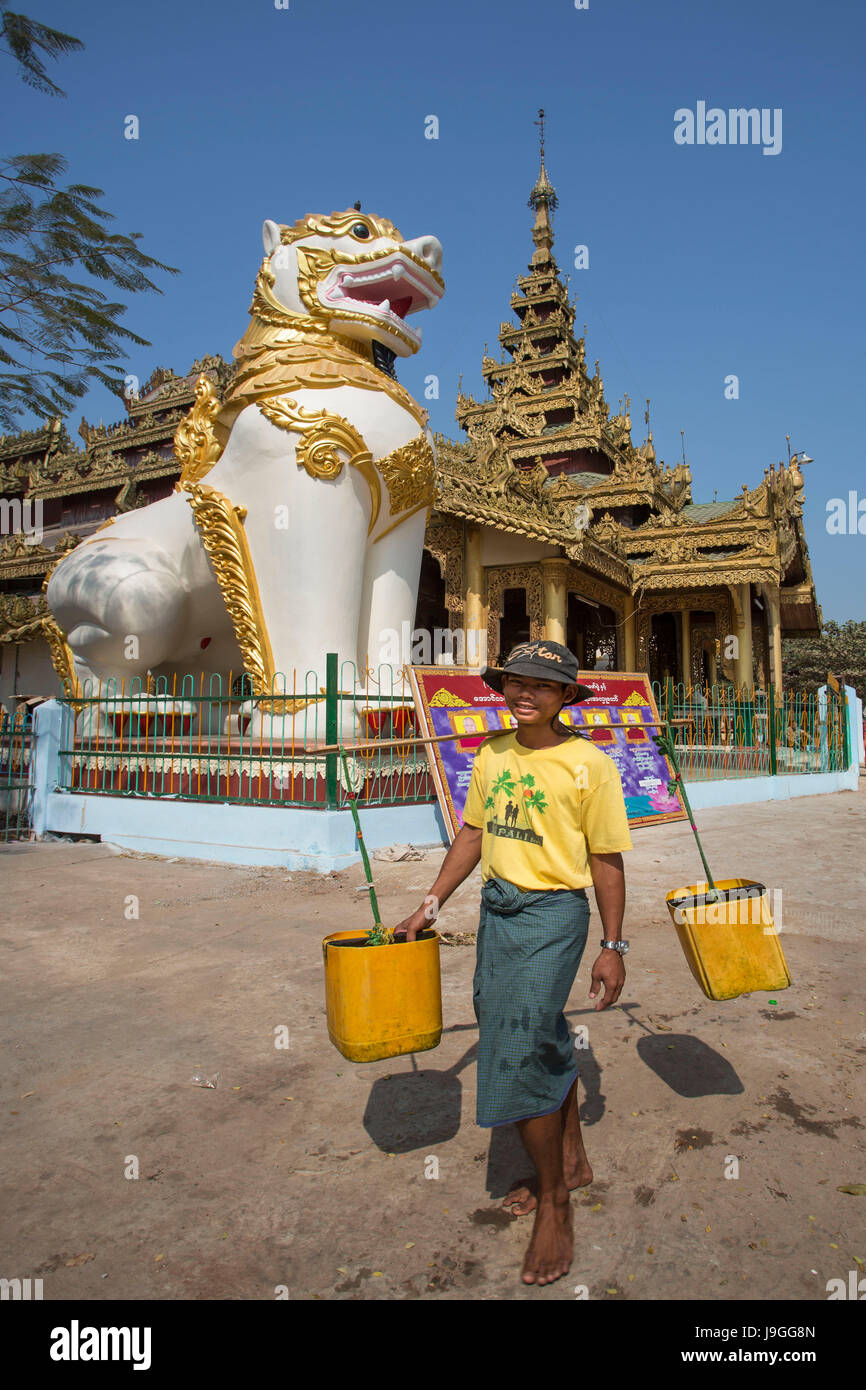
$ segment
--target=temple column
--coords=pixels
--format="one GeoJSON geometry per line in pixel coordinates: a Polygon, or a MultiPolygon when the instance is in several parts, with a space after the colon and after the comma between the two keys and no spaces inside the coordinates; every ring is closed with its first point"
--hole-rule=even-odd
{"type": "Polygon", "coordinates": [[[484,570],[481,560],[481,528],[467,523],[465,530],[464,579],[464,611],[465,645],[469,664],[477,664],[473,658],[479,655],[485,660],[487,634],[484,607],[484,570]]]}
{"type": "Polygon", "coordinates": [[[734,681],[737,686],[753,686],[753,663],[750,583],[729,584],[733,605],[733,613],[737,642],[737,654],[734,660],[734,681]]]}
{"type": "Polygon", "coordinates": [[[689,609],[683,609],[680,614],[681,620],[682,677],[684,683],[687,687],[691,685],[692,681],[691,649],[690,614],[689,609]]]}
{"type": "Polygon", "coordinates": [[[541,561],[543,585],[543,616],[545,637],[562,645],[566,645],[567,613],[567,585],[568,567],[567,563],[557,558],[549,558],[541,561]]]}
{"type": "Polygon", "coordinates": [[[623,632],[624,636],[624,670],[628,672],[635,672],[636,652],[635,607],[633,595],[627,595],[625,599],[623,632]]]}
{"type": "Polygon", "coordinates": [[[763,584],[762,589],[767,607],[771,677],[775,690],[777,704],[781,703],[783,687],[781,625],[780,610],[780,589],[778,584],[763,584]]]}

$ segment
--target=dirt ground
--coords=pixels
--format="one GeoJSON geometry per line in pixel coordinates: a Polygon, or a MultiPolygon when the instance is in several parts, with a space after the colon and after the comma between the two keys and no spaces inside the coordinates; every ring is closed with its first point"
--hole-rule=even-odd
{"type": "MultiPolygon", "coordinates": [[[[2,896],[2,1277],[41,1278],[48,1299],[412,1299],[621,1300],[825,1300],[827,1280],[864,1274],[866,1199],[838,1189],[865,1181],[861,1074],[866,1045],[862,960],[866,792],[702,812],[700,819],[710,862],[718,876],[749,876],[783,892],[782,942],[794,983],[787,991],[717,1003],[704,998],[686,966],[663,898],[666,892],[702,876],[688,825],[638,828],[627,864],[627,982],[618,1007],[596,1014],[586,997],[600,927],[594,905],[588,948],[567,1010],[571,1026],[588,1025],[589,1048],[579,1052],[581,1121],[596,1180],[574,1198],[575,1255],[571,1273],[552,1287],[524,1287],[518,1275],[532,1220],[502,1211],[501,1198],[528,1169],[515,1130],[475,1127],[474,947],[441,947],[445,1031],[436,1050],[365,1065],[345,1061],[329,1042],[325,1022],[321,938],[331,931],[370,924],[361,866],[329,876],[156,859],[89,842],[9,845],[0,849],[2,896]],[[196,1069],[221,1076],[216,1089],[192,1084],[196,1069]]],[[[444,850],[415,861],[373,864],[385,921],[400,921],[428,892],[444,850]]],[[[477,872],[442,910],[441,931],[475,931],[479,882],[477,872]]]]}

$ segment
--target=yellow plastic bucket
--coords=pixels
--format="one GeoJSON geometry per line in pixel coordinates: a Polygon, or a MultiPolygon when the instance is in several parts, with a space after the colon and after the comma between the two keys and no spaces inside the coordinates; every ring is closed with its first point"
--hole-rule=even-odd
{"type": "Polygon", "coordinates": [[[757,991],[776,991],[790,987],[791,979],[770,910],[764,885],[745,879],[716,879],[719,901],[707,903],[708,884],[691,885],[668,893],[666,898],[689,968],[706,996],[714,1000],[722,1000],[757,991]]]}
{"type": "Polygon", "coordinates": [[[343,1056],[359,1063],[431,1049],[439,1044],[442,1031],[441,985],[438,935],[432,931],[422,933],[415,941],[368,947],[343,945],[339,943],[364,939],[364,931],[337,932],[323,939],[327,1023],[330,1040],[343,1056]]]}

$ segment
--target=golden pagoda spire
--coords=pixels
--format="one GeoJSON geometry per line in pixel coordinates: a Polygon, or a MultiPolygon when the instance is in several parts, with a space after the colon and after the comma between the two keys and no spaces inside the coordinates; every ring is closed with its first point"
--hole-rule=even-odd
{"type": "Polygon", "coordinates": [[[538,113],[539,119],[534,123],[540,127],[540,172],[529,198],[527,205],[535,211],[535,219],[532,235],[536,249],[532,258],[532,266],[544,265],[552,260],[551,251],[553,243],[553,234],[550,222],[550,214],[557,206],[558,202],[555,190],[549,179],[544,163],[544,120],[545,114],[543,108],[538,113]]]}

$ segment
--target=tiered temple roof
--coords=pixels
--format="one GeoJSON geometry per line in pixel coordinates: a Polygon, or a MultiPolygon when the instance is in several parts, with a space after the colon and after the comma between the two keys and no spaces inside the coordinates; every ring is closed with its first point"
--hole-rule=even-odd
{"type": "Polygon", "coordinates": [[[791,632],[816,630],[820,623],[802,521],[802,476],[796,460],[766,469],[763,482],[726,501],[692,502],[692,473],[685,459],[671,468],[657,458],[646,405],[647,436],[635,445],[628,397],[612,415],[597,360],[591,376],[586,365],[586,336],[574,337],[575,310],[553,255],[552,214],[558,199],[545,167],[542,133],[541,169],[528,201],[534,213],[532,258],[510,301],[517,322],[503,322],[499,328],[500,358],[483,355],[482,370],[489,398],[481,402],[459,390],[455,417],[466,437],[458,442],[437,435],[440,482],[438,512],[559,545],[568,559],[636,593],[640,591],[767,582],[782,585],[782,626],[791,632]]]}

